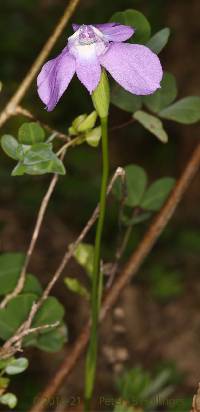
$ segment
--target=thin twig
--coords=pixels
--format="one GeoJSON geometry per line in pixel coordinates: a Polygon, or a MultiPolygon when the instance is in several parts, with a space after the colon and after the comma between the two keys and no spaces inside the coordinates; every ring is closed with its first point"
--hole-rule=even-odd
{"type": "Polygon", "coordinates": [[[38,72],[40,68],[48,56],[51,51],[57,40],[61,34],[76,8],[80,1],[81,0],[71,0],[67,6],[62,17],[56,26],[56,27],[36,59],[22,82],[16,92],[10,100],[0,115],[0,127],[7,121],[10,116],[14,115],[17,106],[18,106],[25,94],[38,72]]]}
{"type": "MultiPolygon", "coordinates": [[[[185,169],[169,198],[155,219],[152,223],[138,247],[133,253],[116,281],[108,292],[103,302],[100,318],[100,322],[104,319],[115,303],[124,288],[136,274],[162,232],[172,216],[199,169],[200,163],[200,144],[199,144],[190,159],[185,169]]],[[[45,405],[45,399],[51,399],[55,394],[63,382],[73,369],[86,348],[88,342],[90,331],[89,323],[86,324],[73,346],[73,348],[62,363],[55,374],[39,397],[37,402],[35,403],[30,412],[40,412],[44,411],[45,405]]]]}
{"type": "MultiPolygon", "coordinates": [[[[35,227],[33,232],[28,250],[26,256],[25,261],[20,274],[19,279],[15,288],[11,293],[5,296],[5,297],[0,304],[0,309],[2,309],[6,306],[8,302],[19,294],[22,290],[24,286],[26,275],[27,268],[29,264],[32,255],[39,235],[40,231],[44,218],[49,202],[55,187],[58,180],[58,176],[56,173],[51,180],[47,191],[43,199],[42,200],[37,217],[35,227]]],[[[62,159],[64,155],[64,151],[62,157],[62,159]]]]}
{"type": "Polygon", "coordinates": [[[3,346],[0,350],[0,357],[1,359],[5,359],[9,357],[19,351],[22,351],[22,344],[24,337],[25,337],[31,334],[40,332],[44,330],[49,329],[56,328],[61,323],[58,321],[51,324],[47,324],[36,327],[30,328],[25,328],[21,330],[9,339],[3,346]]]}
{"type": "Polygon", "coordinates": [[[30,119],[33,120],[38,123],[45,129],[52,134],[55,134],[57,138],[58,138],[67,142],[68,142],[71,140],[70,136],[67,135],[55,129],[53,129],[46,124],[39,120],[28,110],[27,109],[20,106],[17,106],[13,115],[21,115],[30,119]]]}

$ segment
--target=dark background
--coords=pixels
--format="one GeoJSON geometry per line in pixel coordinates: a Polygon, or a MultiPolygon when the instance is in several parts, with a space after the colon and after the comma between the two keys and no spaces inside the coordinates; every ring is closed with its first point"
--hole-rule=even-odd
{"type": "MultiPolygon", "coordinates": [[[[102,330],[102,346],[98,378],[101,390],[112,393],[117,369],[140,364],[149,371],[159,362],[172,362],[183,377],[177,389],[177,394],[186,397],[194,392],[200,375],[199,358],[200,325],[199,304],[200,291],[199,276],[199,255],[200,249],[199,226],[199,184],[198,177],[191,186],[175,215],[140,272],[138,279],[123,292],[119,304],[125,314],[123,324],[125,331],[123,336],[116,335],[113,328],[113,315],[109,316],[102,330]],[[167,275],[175,271],[179,271],[181,287],[178,293],[169,295],[167,300],[158,299],[152,291],[155,285],[150,277],[156,266],[167,275]],[[107,347],[125,349],[128,357],[124,361],[117,360],[110,366],[107,347]]],[[[200,94],[199,66],[200,62],[199,51],[200,27],[199,23],[200,7],[199,0],[151,0],[147,1],[109,0],[84,0],[73,18],[73,22],[106,22],[114,12],[133,7],[143,12],[151,22],[153,33],[164,27],[171,27],[171,36],[169,44],[160,57],[165,70],[170,71],[176,75],[180,97],[200,94]]],[[[31,266],[32,272],[38,275],[44,285],[65,251],[66,245],[75,238],[96,204],[98,197],[100,165],[100,151],[83,146],[72,150],[66,157],[67,177],[61,177],[50,206],[31,266]]],[[[2,0],[0,15],[0,79],[4,85],[1,95],[1,109],[18,86],[56,24],[66,5],[65,0],[2,0]]],[[[139,164],[145,168],[150,180],[164,176],[179,176],[199,138],[199,125],[183,126],[168,122],[164,122],[169,135],[169,144],[163,145],[141,127],[133,125],[110,134],[110,147],[111,169],[131,163],[139,164]]],[[[34,222],[36,211],[49,180],[49,176],[35,178],[28,176],[17,178],[9,177],[14,163],[0,152],[0,251],[22,251],[26,249],[34,222]]],[[[92,106],[87,92],[75,78],[53,113],[45,112],[37,95],[35,82],[30,88],[22,104],[33,112],[39,119],[66,133],[72,119],[78,114],[92,111],[92,106]]],[[[34,393],[44,384],[48,375],[52,373],[68,349],[63,349],[62,353],[51,355],[30,349],[27,354],[35,361],[26,375],[26,382],[30,391],[34,393]]],[[[85,303],[66,292],[61,280],[54,291],[66,306],[66,318],[69,329],[69,342],[72,343],[87,314],[85,303]]],[[[111,203],[108,213],[104,239],[104,256],[111,260],[116,238],[116,207],[111,203]]],[[[128,114],[111,107],[110,128],[129,119],[128,114]]],[[[135,229],[129,245],[127,256],[139,241],[147,226],[143,224],[135,229]]],[[[18,117],[8,121],[1,132],[16,134],[18,127],[24,119],[18,117]]],[[[72,378],[72,384],[68,388],[69,393],[80,393],[82,381],[79,368],[72,378]]],[[[72,31],[69,24],[50,56],[55,56],[65,45],[67,37],[72,31]]],[[[73,261],[66,270],[64,275],[76,275],[78,270],[73,261]]],[[[27,402],[25,393],[19,388],[17,394],[27,402]]],[[[87,240],[92,242],[92,232],[87,240]]]]}

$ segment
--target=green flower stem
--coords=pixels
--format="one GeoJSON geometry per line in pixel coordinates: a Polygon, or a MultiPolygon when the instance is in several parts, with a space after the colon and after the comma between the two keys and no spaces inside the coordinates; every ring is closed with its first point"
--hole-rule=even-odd
{"type": "Polygon", "coordinates": [[[108,117],[103,117],[105,118],[101,118],[102,138],[102,179],[101,184],[100,205],[100,209],[98,222],[96,232],[94,256],[94,263],[92,283],[91,305],[92,315],[92,319],[90,339],[86,360],[85,392],[85,412],[88,412],[90,409],[90,405],[93,393],[95,379],[97,358],[98,329],[98,325],[100,305],[102,292],[102,274],[100,268],[101,249],[101,245],[102,235],[105,217],[106,201],[107,184],[108,180],[109,169],[108,146],[108,135],[107,137],[108,129],[108,117]]]}

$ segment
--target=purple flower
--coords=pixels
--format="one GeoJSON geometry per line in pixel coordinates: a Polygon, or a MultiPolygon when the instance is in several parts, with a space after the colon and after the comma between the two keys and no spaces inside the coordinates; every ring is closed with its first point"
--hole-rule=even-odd
{"type": "Polygon", "coordinates": [[[135,44],[123,43],[133,35],[134,31],[131,27],[115,23],[106,23],[108,24],[90,25],[83,25],[79,26],[75,24],[73,26],[75,33],[68,38],[68,44],[58,56],[45,64],[37,78],[38,92],[41,99],[45,104],[48,111],[52,111],[67,88],[76,71],[77,76],[91,94],[95,90],[100,80],[102,67],[104,67],[121,86],[126,90],[137,95],[146,95],[151,94],[159,88],[163,73],[159,58],[148,48],[142,45],[135,44]]]}

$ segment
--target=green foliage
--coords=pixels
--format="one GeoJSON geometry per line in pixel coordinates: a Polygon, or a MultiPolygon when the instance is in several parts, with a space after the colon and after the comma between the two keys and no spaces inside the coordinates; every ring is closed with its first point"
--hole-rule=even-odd
{"type": "Polygon", "coordinates": [[[77,279],[73,278],[66,277],[64,280],[64,282],[68,289],[73,292],[89,300],[90,296],[89,292],[88,291],[77,279]]]}
{"type": "Polygon", "coordinates": [[[150,270],[149,276],[150,288],[153,297],[162,303],[164,303],[171,299],[179,297],[183,292],[184,288],[182,279],[182,275],[179,271],[166,269],[163,265],[154,265],[150,270]]]}
{"type": "Polygon", "coordinates": [[[175,121],[179,123],[186,124],[192,124],[198,122],[200,119],[200,97],[196,96],[191,96],[182,99],[170,106],[160,111],[159,116],[163,118],[175,121]]]}
{"type": "Polygon", "coordinates": [[[119,199],[123,198],[123,193],[125,190],[125,205],[130,207],[134,207],[139,206],[145,192],[147,181],[147,177],[146,173],[142,167],[135,165],[129,165],[125,167],[126,179],[126,186],[124,189],[121,180],[117,179],[114,186],[113,187],[113,194],[119,199]]]}
{"type": "Polygon", "coordinates": [[[14,393],[6,392],[6,390],[8,387],[10,382],[10,378],[5,377],[6,374],[10,376],[14,375],[18,375],[26,370],[29,364],[27,358],[23,357],[17,358],[11,357],[9,358],[0,360],[0,368],[1,372],[0,383],[0,403],[7,406],[12,409],[16,406],[17,402],[17,398],[14,393]]]}
{"type": "Polygon", "coordinates": [[[143,209],[153,211],[158,211],[163,205],[165,201],[169,195],[175,184],[175,179],[167,177],[159,179],[150,186],[146,192],[141,203],[142,210],[143,209]]]}
{"type": "Polygon", "coordinates": [[[156,117],[149,114],[143,111],[139,110],[140,111],[135,112],[133,116],[135,120],[136,120],[146,129],[151,133],[157,137],[162,143],[167,143],[168,139],[168,136],[166,132],[163,127],[161,120],[156,117]]]}
{"type": "Polygon", "coordinates": [[[77,247],[74,253],[74,257],[79,264],[84,268],[87,274],[91,277],[93,270],[94,250],[94,246],[90,244],[85,243],[81,242],[77,247]]]}
{"type": "Polygon", "coordinates": [[[31,274],[27,274],[26,276],[25,285],[24,283],[23,293],[32,293],[38,295],[36,296],[40,296],[42,293],[42,287],[39,281],[35,276],[31,274]]]}
{"type": "Polygon", "coordinates": [[[0,255],[0,296],[9,293],[13,290],[17,283],[23,263],[24,263],[25,256],[23,254],[19,253],[5,253],[0,255]]]}
{"type": "Polygon", "coordinates": [[[150,48],[151,50],[157,54],[158,54],[161,52],[168,42],[170,34],[170,29],[168,28],[164,28],[151,37],[151,39],[147,42],[146,46],[150,48]]]}
{"type": "Polygon", "coordinates": [[[64,166],[62,162],[56,155],[53,151],[53,147],[51,143],[44,143],[45,135],[44,130],[36,123],[24,123],[19,129],[18,136],[20,144],[13,136],[8,135],[4,135],[1,139],[1,146],[4,151],[7,155],[13,159],[18,160],[18,163],[12,172],[12,176],[20,176],[24,174],[36,175],[40,175],[48,173],[56,173],[61,175],[65,174],[65,170],[64,166]]]}
{"type": "Polygon", "coordinates": [[[165,71],[163,78],[161,82],[161,88],[157,90],[154,94],[146,96],[143,97],[143,101],[146,106],[153,112],[157,113],[168,106],[169,105],[176,99],[177,93],[177,89],[176,80],[173,74],[166,72],[165,71]]]}
{"type": "Polygon", "coordinates": [[[10,338],[16,331],[22,323],[26,320],[28,316],[33,303],[37,299],[36,295],[32,294],[26,294],[22,295],[19,295],[11,300],[4,309],[0,310],[0,339],[6,340],[10,338]]]}
{"type": "Polygon", "coordinates": [[[52,144],[44,143],[39,143],[29,147],[22,145],[20,145],[18,153],[19,153],[19,162],[12,172],[12,176],[20,176],[24,174],[36,175],[40,175],[48,173],[55,173],[63,175],[65,174],[65,169],[63,164],[61,160],[53,153],[52,148],[52,144]]]}
{"type": "Polygon", "coordinates": [[[38,123],[32,122],[26,122],[28,123],[23,123],[21,127],[19,128],[18,133],[18,139],[21,144],[26,145],[33,145],[37,143],[43,143],[45,139],[45,134],[44,130],[38,123]]]}
{"type": "Polygon", "coordinates": [[[0,397],[0,403],[3,405],[5,405],[12,409],[17,405],[17,399],[16,395],[15,395],[12,393],[7,392],[7,393],[1,396],[0,397]]]}
{"type": "Polygon", "coordinates": [[[18,143],[16,139],[15,138],[11,136],[6,134],[1,139],[1,144],[2,148],[6,154],[10,157],[15,160],[18,160],[18,155],[17,151],[18,147],[18,143]]]}
{"type": "Polygon", "coordinates": [[[123,89],[121,86],[116,83],[112,83],[111,92],[111,103],[115,105],[117,107],[123,110],[128,112],[133,113],[141,108],[142,104],[142,98],[139,96],[134,95],[123,89]]]}
{"type": "MultiPolygon", "coordinates": [[[[37,333],[32,334],[25,338],[24,337],[23,345],[33,345],[46,350],[53,351],[53,348],[60,348],[66,340],[66,334],[63,336],[63,328],[60,327],[64,316],[64,308],[55,297],[48,297],[43,304],[36,315],[32,324],[33,327],[43,326],[47,324],[52,325],[59,322],[59,326],[53,328],[41,330],[37,333]],[[46,334],[46,338],[42,336],[46,334]]],[[[18,328],[27,318],[33,303],[37,301],[42,292],[41,284],[35,276],[27,273],[24,287],[22,293],[11,300],[4,309],[0,310],[0,338],[6,340],[12,336],[18,328]]],[[[12,292],[16,285],[24,262],[24,255],[19,253],[6,253],[1,255],[0,256],[0,281],[1,279],[0,294],[3,295],[12,292]]]]}
{"type": "MultiPolygon", "coordinates": [[[[120,179],[118,179],[113,187],[113,193],[118,199],[122,199],[124,191],[125,199],[125,205],[131,207],[139,207],[146,211],[157,211],[161,208],[165,201],[175,184],[175,179],[167,177],[159,179],[152,184],[147,190],[147,177],[146,173],[142,167],[135,165],[129,165],[125,167],[126,184],[124,189],[120,179]]],[[[134,218],[138,219],[138,216],[134,218]]]]}
{"type": "Polygon", "coordinates": [[[152,213],[150,212],[142,212],[140,209],[137,213],[131,217],[130,217],[125,214],[122,215],[122,223],[126,226],[130,226],[134,225],[139,224],[147,220],[151,217],[152,213]]]}
{"type": "Polygon", "coordinates": [[[35,327],[40,327],[40,326],[49,324],[49,325],[53,324],[57,322],[61,322],[64,316],[64,307],[55,297],[51,296],[46,299],[41,307],[36,314],[33,321],[32,326],[35,327]]]}
{"type": "MultiPolygon", "coordinates": [[[[0,313],[0,337],[4,340],[6,340],[12,336],[23,322],[27,319],[31,308],[33,303],[37,301],[37,295],[25,293],[14,298],[7,304],[6,308],[2,309],[0,313]]],[[[48,297],[45,301],[42,306],[38,311],[36,315],[32,324],[32,327],[39,327],[45,325],[52,325],[58,322],[60,323],[62,321],[64,314],[64,310],[63,306],[59,303],[57,299],[53,297],[48,297]]],[[[53,338],[53,334],[55,330],[56,335],[56,339],[58,340],[58,330],[50,328],[48,329],[44,329],[37,332],[26,337],[23,342],[24,346],[28,346],[32,345],[36,346],[40,346],[40,336],[44,334],[47,335],[51,332],[51,333],[47,340],[46,346],[46,350],[48,350],[48,342],[50,350],[51,350],[52,343],[50,338],[54,339],[53,338]]],[[[64,336],[60,335],[60,341],[64,342],[63,341],[63,337],[64,336]]]]}
{"type": "MultiPolygon", "coordinates": [[[[128,407],[128,405],[133,405],[137,408],[131,410],[137,410],[141,405],[146,412],[153,404],[156,408],[155,402],[154,405],[152,402],[155,398],[156,395],[160,402],[161,401],[166,400],[171,393],[173,392],[174,388],[171,383],[172,374],[172,370],[166,367],[156,374],[152,375],[147,371],[140,367],[136,367],[125,372],[117,379],[116,384],[119,394],[121,398],[121,404],[128,407]],[[124,400],[124,404],[122,403],[122,399],[124,400]]],[[[120,407],[118,404],[114,410],[115,412],[120,411],[120,407]]],[[[129,411],[129,409],[121,409],[125,411],[129,411]]]]}
{"type": "Polygon", "coordinates": [[[67,330],[66,326],[62,323],[61,325],[48,332],[42,334],[38,334],[38,335],[35,339],[33,336],[34,340],[34,346],[35,346],[39,349],[48,352],[57,352],[61,350],[64,344],[67,340],[68,333],[67,330]]]}
{"type": "Polygon", "coordinates": [[[151,28],[149,23],[145,16],[140,12],[136,10],[132,9],[131,9],[121,12],[117,12],[111,17],[110,21],[119,23],[133,27],[135,30],[135,32],[130,41],[143,44],[147,42],[149,40],[151,33],[151,28]]]}
{"type": "Polygon", "coordinates": [[[15,358],[9,362],[5,368],[5,373],[9,375],[14,375],[19,374],[25,371],[28,367],[29,363],[27,358],[23,357],[15,359],[15,358]]]}

